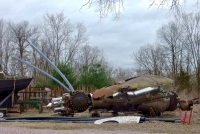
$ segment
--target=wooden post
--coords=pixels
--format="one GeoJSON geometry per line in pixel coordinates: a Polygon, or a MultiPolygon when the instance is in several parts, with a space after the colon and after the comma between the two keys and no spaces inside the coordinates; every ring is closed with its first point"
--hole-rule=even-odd
{"type": "Polygon", "coordinates": [[[43,111],[42,103],[43,105],[42,101],[40,104],[39,102],[39,113],[40,115],[43,111]]]}
{"type": "Polygon", "coordinates": [[[24,113],[24,104],[22,103],[20,103],[20,115],[23,111],[24,113]]]}
{"type": "MultiPolygon", "coordinates": [[[[31,92],[31,86],[29,86],[29,92],[31,92]]],[[[29,95],[29,100],[31,96],[31,93],[29,93],[28,97],[29,95]]]]}
{"type": "Polygon", "coordinates": [[[54,88],[54,98],[58,97],[57,96],[56,92],[57,90],[58,89],[54,88]]]}

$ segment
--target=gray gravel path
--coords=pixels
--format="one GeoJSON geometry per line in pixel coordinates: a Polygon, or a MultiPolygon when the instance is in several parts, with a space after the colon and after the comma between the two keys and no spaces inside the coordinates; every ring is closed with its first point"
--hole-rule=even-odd
{"type": "Polygon", "coordinates": [[[0,126],[0,134],[149,134],[147,133],[136,132],[130,131],[118,131],[120,130],[113,131],[101,130],[101,131],[93,129],[85,130],[86,129],[76,130],[59,130],[43,129],[34,129],[18,127],[14,127],[0,126]]]}

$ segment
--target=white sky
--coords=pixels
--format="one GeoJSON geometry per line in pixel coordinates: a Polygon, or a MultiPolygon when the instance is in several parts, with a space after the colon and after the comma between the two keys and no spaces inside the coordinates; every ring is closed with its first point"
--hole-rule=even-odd
{"type": "MultiPolygon", "coordinates": [[[[74,23],[79,22],[84,22],[87,29],[87,33],[89,38],[89,45],[93,46],[97,46],[103,50],[109,62],[113,65],[117,67],[125,67],[125,68],[134,66],[134,62],[131,56],[133,51],[137,51],[138,48],[149,43],[154,43],[156,40],[156,30],[164,24],[167,24],[170,18],[169,11],[167,7],[159,8],[155,6],[149,8],[149,0],[125,0],[124,5],[125,9],[122,13],[121,19],[117,20],[113,20],[113,16],[110,14],[107,18],[100,20],[97,12],[95,12],[95,6],[92,6],[89,10],[87,7],[83,7],[80,11],[80,9],[88,0],[0,0],[0,18],[7,20],[11,20],[15,22],[19,22],[23,20],[27,20],[31,24],[39,24],[43,22],[43,18],[44,14],[48,12],[50,14],[60,13],[63,11],[65,15],[70,21],[74,23]]],[[[196,8],[193,8],[196,0],[188,0],[186,10],[191,10],[191,6],[196,12],[196,8]]]]}

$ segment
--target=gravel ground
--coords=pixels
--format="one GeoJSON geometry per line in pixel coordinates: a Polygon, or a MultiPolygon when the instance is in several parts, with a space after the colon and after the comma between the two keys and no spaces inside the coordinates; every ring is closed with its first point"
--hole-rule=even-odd
{"type": "Polygon", "coordinates": [[[150,134],[148,133],[139,132],[127,131],[122,131],[118,130],[114,131],[101,130],[101,131],[95,129],[81,130],[59,130],[43,129],[32,129],[17,127],[11,127],[1,126],[0,129],[0,133],[3,134],[114,134],[112,133],[117,134],[150,134]]]}
{"type": "MultiPolygon", "coordinates": [[[[133,123],[125,124],[111,123],[107,123],[100,125],[95,125],[91,123],[53,123],[47,122],[37,123],[33,123],[25,122],[27,123],[17,122],[0,122],[0,134],[57,134],[55,133],[62,134],[186,134],[190,133],[195,134],[199,134],[200,132],[200,106],[199,104],[194,106],[193,114],[192,118],[191,123],[190,125],[186,124],[182,125],[181,123],[170,123],[155,121],[147,122],[137,124],[133,123]]],[[[41,114],[38,114],[38,111],[30,110],[28,110],[22,114],[8,113],[8,117],[30,116],[51,116],[53,113],[49,111],[45,111],[41,114]]],[[[178,118],[179,116],[177,111],[173,111],[175,112],[165,112],[163,116],[163,118],[178,118]]],[[[90,114],[87,112],[79,114],[76,114],[75,117],[88,117],[90,114]]],[[[102,116],[109,116],[109,114],[107,115],[103,115],[102,113],[102,116]]]]}

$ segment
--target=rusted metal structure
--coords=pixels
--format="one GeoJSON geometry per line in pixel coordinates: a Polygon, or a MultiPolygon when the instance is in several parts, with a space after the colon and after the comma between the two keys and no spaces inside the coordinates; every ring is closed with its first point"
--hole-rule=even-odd
{"type": "Polygon", "coordinates": [[[80,92],[74,92],[63,94],[63,97],[53,98],[52,103],[48,106],[54,107],[54,112],[59,112],[63,115],[72,115],[77,112],[83,112],[89,108],[89,111],[94,111],[93,116],[98,116],[98,112],[113,112],[115,115],[119,112],[137,112],[146,115],[154,116],[161,115],[165,111],[172,111],[177,109],[178,100],[177,99],[178,95],[175,92],[162,90],[162,87],[172,84],[172,80],[165,77],[158,76],[152,75],[146,76],[140,76],[129,79],[124,82],[124,83],[107,87],[102,88],[98,90],[96,90],[92,93],[87,94],[80,92]]]}
{"type": "Polygon", "coordinates": [[[103,88],[99,90],[97,90],[92,93],[90,98],[91,98],[93,102],[91,108],[90,106],[90,110],[100,109],[101,107],[105,107],[105,109],[110,110],[111,110],[115,113],[120,112],[127,112],[136,111],[143,114],[147,114],[153,116],[160,115],[165,111],[172,111],[176,109],[178,101],[176,99],[178,95],[176,93],[168,91],[163,90],[162,87],[167,85],[172,84],[172,80],[165,77],[157,76],[152,76],[148,75],[150,76],[140,76],[132,78],[123,83],[119,85],[115,85],[110,87],[103,88]]]}
{"type": "Polygon", "coordinates": [[[0,69],[0,117],[4,117],[6,115],[7,109],[8,108],[10,108],[17,103],[18,99],[19,99],[18,92],[26,88],[30,83],[32,79],[33,78],[23,78],[13,77],[9,77],[5,76],[1,68],[0,69]]]}
{"type": "MultiPolygon", "coordinates": [[[[103,111],[112,112],[116,114],[119,112],[136,112],[147,115],[154,116],[161,115],[165,111],[172,111],[176,109],[179,103],[178,96],[175,92],[171,91],[172,90],[169,86],[174,82],[171,79],[164,77],[152,75],[144,76],[140,76],[128,79],[124,83],[107,87],[102,88],[98,90],[96,90],[92,93],[87,94],[83,92],[74,91],[67,79],[65,78],[66,83],[68,84],[69,88],[66,87],[54,77],[48,74],[42,70],[20,59],[16,58],[15,59],[28,65],[32,67],[41,72],[50,78],[55,80],[69,92],[64,94],[60,97],[52,98],[52,102],[45,107],[53,107],[54,112],[59,112],[61,115],[66,116],[73,115],[78,112],[83,112],[89,109],[89,111],[94,111],[93,116],[98,115],[98,111],[105,112],[103,111]]],[[[57,70],[55,67],[34,45],[30,44],[30,45],[34,49],[45,59],[52,64],[56,71],[57,70]]]]}
{"type": "Polygon", "coordinates": [[[180,100],[180,97],[177,98],[179,102],[177,106],[178,106],[179,117],[181,121],[182,124],[186,124],[184,123],[190,124],[192,115],[193,108],[193,104],[198,103],[197,100],[198,102],[199,98],[195,98],[191,100],[186,101],[184,100],[180,100]]]}

